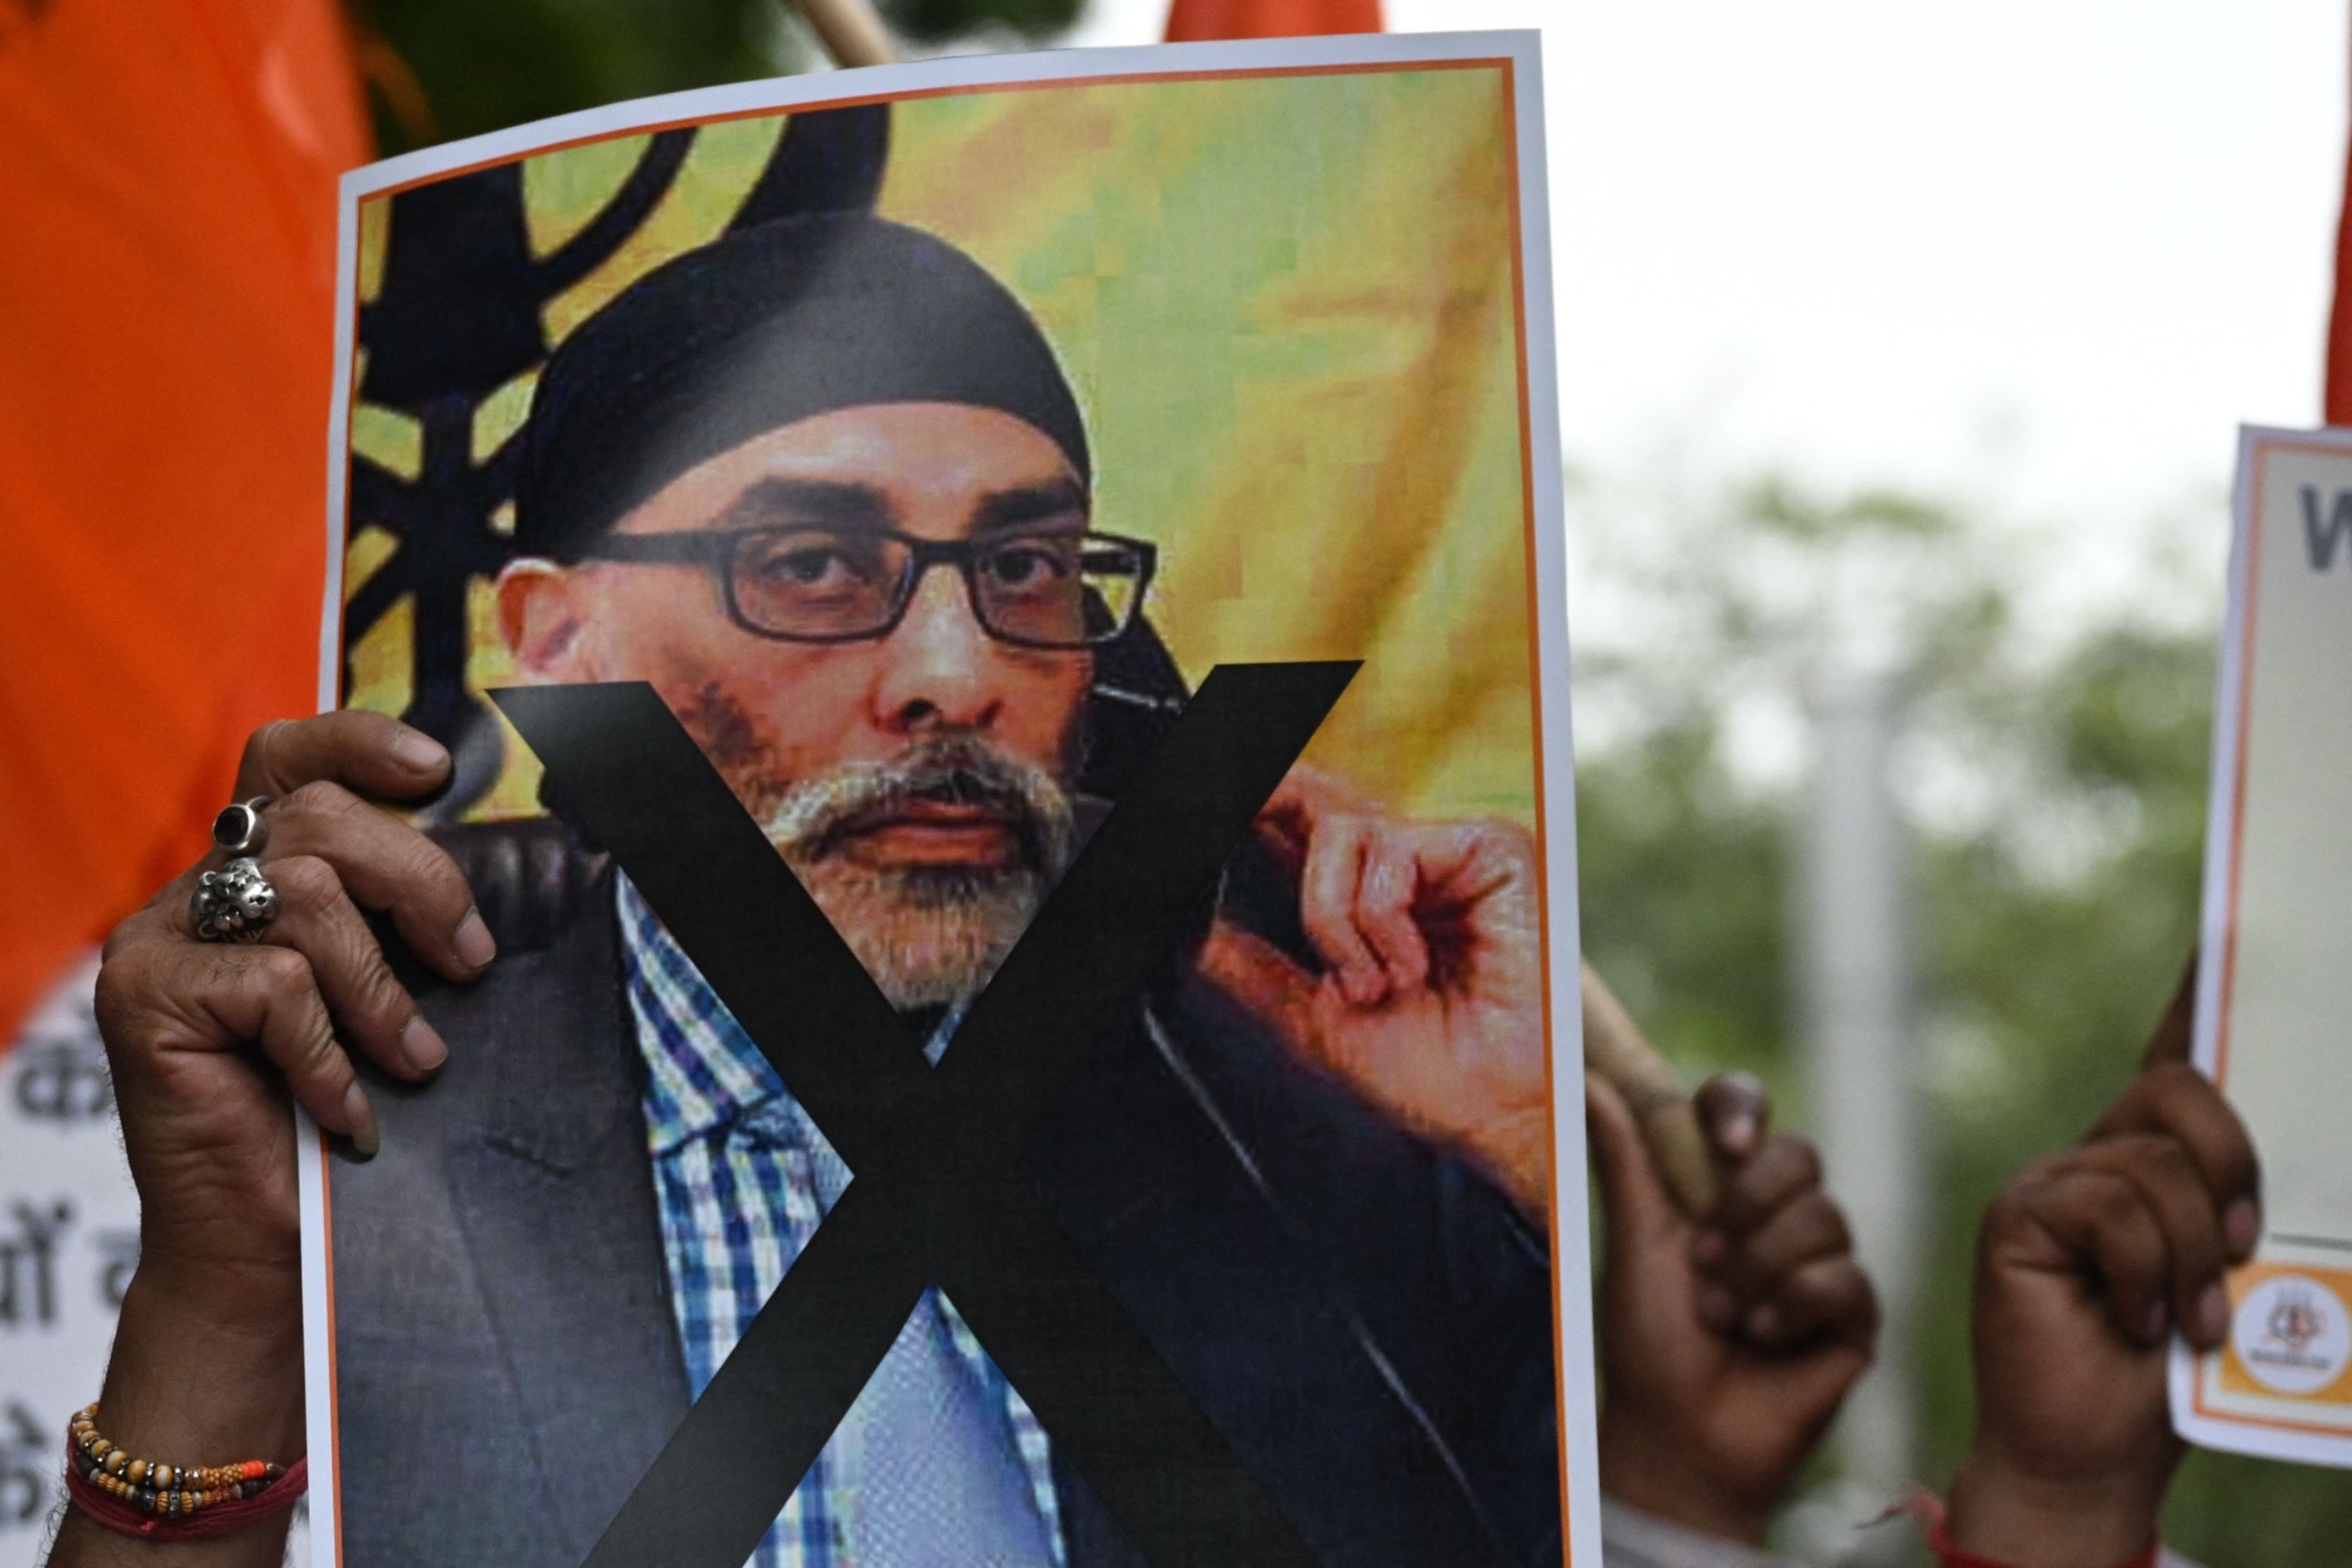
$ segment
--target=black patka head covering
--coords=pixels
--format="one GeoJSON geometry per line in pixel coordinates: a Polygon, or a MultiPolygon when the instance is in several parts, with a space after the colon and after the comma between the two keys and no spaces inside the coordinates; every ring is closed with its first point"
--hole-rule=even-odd
{"type": "Polygon", "coordinates": [[[973,259],[934,236],[859,212],[785,217],[742,230],[675,258],[637,281],[574,331],[545,365],[523,436],[516,498],[516,546],[522,553],[565,560],[680,474],[751,438],[819,414],[870,405],[941,401],[999,409],[1024,420],[1055,441],[1090,486],[1090,458],[1077,402],[1047,342],[1023,306],[973,259]]]}

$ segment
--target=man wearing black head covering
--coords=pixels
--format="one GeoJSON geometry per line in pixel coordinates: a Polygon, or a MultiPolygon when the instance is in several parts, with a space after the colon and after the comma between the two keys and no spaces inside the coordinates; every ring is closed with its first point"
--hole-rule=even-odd
{"type": "MultiPolygon", "coordinates": [[[[858,215],[791,219],[739,233],[652,272],[576,331],[544,370],[523,442],[513,563],[498,584],[499,625],[525,680],[649,680],[680,717],[894,1004],[935,1024],[935,1053],[1062,870],[1097,807],[1080,797],[1099,668],[1139,637],[1151,547],[1092,528],[1092,464],[1076,400],[1037,326],[993,278],[934,237],[858,215]]],[[[1328,1567],[1560,1561],[1550,1272],[1537,1228],[1549,1200],[1540,953],[1532,848],[1509,828],[1396,822],[1326,781],[1298,776],[1268,813],[1257,910],[1230,907],[1191,961],[1107,1037],[1041,1128],[1029,1166],[1049,1207],[1242,1459],[1328,1567]]],[[[474,987],[418,994],[451,1051],[429,1089],[382,1089],[383,1154],[333,1175],[343,1545],[352,1568],[415,1562],[576,1567],[846,1181],[843,1165],[623,876],[551,821],[446,831],[499,942],[499,962],[474,987]]],[[[1133,1565],[1133,1550],[937,1294],[930,1294],[760,1550],[761,1565],[1133,1565]]]]}
{"type": "Polygon", "coordinates": [[[1023,306],[970,258],[928,233],[860,214],[829,214],[772,222],[678,258],[641,280],[585,323],[549,363],[527,425],[517,507],[517,544],[523,553],[566,560],[682,472],[757,437],[835,410],[905,404],[947,404],[1001,410],[1049,437],[1083,487],[1092,476],[1081,412],[1052,350],[1023,306]]]}

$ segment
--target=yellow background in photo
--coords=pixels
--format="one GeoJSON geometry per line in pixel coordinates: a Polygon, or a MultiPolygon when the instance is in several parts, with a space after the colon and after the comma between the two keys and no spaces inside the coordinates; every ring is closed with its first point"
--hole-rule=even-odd
{"type": "MultiPolygon", "coordinates": [[[[1485,66],[979,90],[897,103],[880,214],[950,239],[999,276],[1038,318],[1076,386],[1095,450],[1097,526],[1156,542],[1163,563],[1148,611],[1192,681],[1220,660],[1363,658],[1366,667],[1309,755],[1397,805],[1435,815],[1535,813],[1528,565],[1514,263],[1512,131],[1504,67],[1485,66]]],[[[707,126],[663,203],[621,251],[544,310],[555,342],[647,269],[721,232],[783,130],[782,115],[707,126]]],[[[635,135],[543,154],[526,162],[524,185],[532,249],[542,256],[586,224],[626,179],[647,139],[635,135]]],[[[395,610],[352,649],[352,702],[396,710],[407,700],[407,621],[395,610]]],[[[416,432],[404,415],[358,405],[352,447],[397,471],[415,471],[416,432]]],[[[528,414],[529,377],[483,405],[472,436],[476,461],[493,454],[528,414]]],[[[509,737],[508,773],[476,815],[533,813],[537,780],[527,752],[509,737]]],[[[476,686],[509,677],[479,590],[471,596],[476,686]]],[[[362,296],[380,275],[389,198],[362,213],[362,296]]],[[[362,531],[350,545],[347,595],[383,559],[385,540],[362,531]]]]}

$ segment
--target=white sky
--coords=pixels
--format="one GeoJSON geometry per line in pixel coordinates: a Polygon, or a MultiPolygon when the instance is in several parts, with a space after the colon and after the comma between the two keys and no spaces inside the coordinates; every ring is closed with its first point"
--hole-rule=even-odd
{"type": "MultiPolygon", "coordinates": [[[[1667,439],[1726,471],[1769,461],[1830,484],[1885,481],[1985,493],[2070,531],[2133,526],[2154,507],[2227,479],[2237,422],[2315,423],[2345,139],[2347,0],[1977,0],[1966,5],[1864,0],[1386,0],[1393,30],[1540,26],[1545,43],[1564,432],[1571,459],[1607,472],[1638,464],[1667,439]]],[[[1166,0],[1096,0],[1075,42],[1144,42],[1158,36],[1166,0]]]]}

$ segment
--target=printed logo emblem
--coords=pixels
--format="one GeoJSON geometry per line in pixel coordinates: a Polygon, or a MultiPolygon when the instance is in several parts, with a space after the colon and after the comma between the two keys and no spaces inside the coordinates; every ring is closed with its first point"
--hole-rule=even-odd
{"type": "Polygon", "coordinates": [[[2231,1342],[2241,1363],[2258,1382],[2276,1392],[2293,1394],[2311,1394],[2332,1384],[2352,1360],[2352,1318],[2341,1299],[2329,1288],[2305,1276],[2283,1275],[2267,1279],[2247,1294],[2235,1313],[2231,1342]]]}

